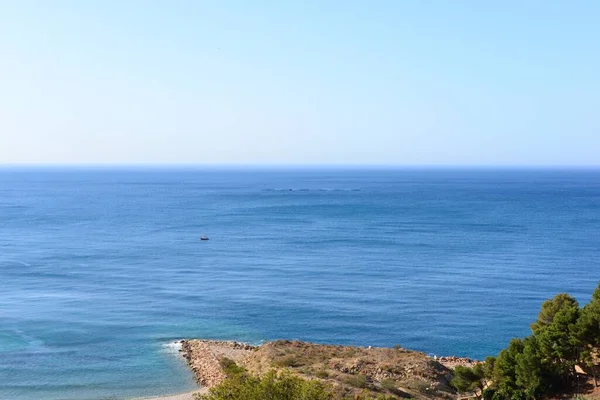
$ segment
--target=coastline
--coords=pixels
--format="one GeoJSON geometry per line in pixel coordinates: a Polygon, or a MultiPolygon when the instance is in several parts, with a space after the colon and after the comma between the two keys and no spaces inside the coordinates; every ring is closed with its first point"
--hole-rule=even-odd
{"type": "MultiPolygon", "coordinates": [[[[199,388],[188,392],[157,396],[131,399],[132,400],[194,400],[194,394],[204,394],[224,380],[226,376],[220,362],[225,358],[229,359],[253,373],[261,374],[270,369],[294,369],[294,365],[287,365],[285,360],[293,355],[310,353],[323,361],[323,355],[327,354],[325,363],[317,368],[322,371],[328,368],[333,373],[336,369],[342,376],[361,374],[368,376],[371,381],[379,381],[392,378],[400,379],[429,376],[427,382],[433,390],[439,390],[448,395],[447,379],[457,365],[472,366],[479,362],[468,358],[452,356],[445,357],[429,356],[420,352],[399,348],[380,348],[318,344],[296,341],[283,340],[265,343],[257,346],[235,341],[225,341],[202,339],[189,339],[176,342],[179,348],[178,353],[186,363],[194,376],[199,388]],[[373,357],[371,362],[364,363],[364,358],[373,357]],[[389,369],[390,363],[401,370],[395,369],[389,369]],[[284,359],[280,358],[280,354],[285,354],[284,359]]],[[[406,393],[416,394],[415,398],[421,398],[411,387],[399,386],[406,393]]],[[[296,368],[294,372],[314,380],[315,376],[308,375],[301,369],[296,368]]],[[[326,381],[335,385],[341,383],[330,374],[326,381]]]]}
{"type": "Polygon", "coordinates": [[[424,353],[401,348],[367,347],[320,344],[298,341],[280,340],[269,342],[256,346],[240,342],[197,339],[180,340],[181,347],[180,352],[187,363],[201,389],[197,391],[177,395],[156,397],[155,400],[193,400],[193,393],[205,393],[211,388],[222,382],[227,377],[223,368],[222,361],[233,362],[252,374],[261,375],[271,370],[281,371],[287,370],[303,378],[311,380],[316,379],[331,386],[339,394],[352,397],[366,391],[376,395],[382,393],[395,394],[394,398],[411,397],[416,399],[437,398],[455,398],[457,392],[448,385],[455,367],[459,365],[470,366],[476,365],[479,361],[468,358],[451,356],[447,357],[430,356],[424,353]],[[357,380],[365,380],[360,384],[356,384],[357,380]]]}
{"type": "Polygon", "coordinates": [[[225,377],[218,360],[223,357],[228,357],[238,362],[242,361],[242,357],[247,351],[255,349],[259,347],[249,345],[245,343],[230,341],[204,340],[201,339],[197,340],[181,340],[169,344],[178,348],[177,353],[186,363],[188,367],[194,375],[199,388],[191,391],[180,393],[156,396],[130,399],[133,400],[194,400],[194,394],[204,394],[208,392],[210,388],[221,382],[225,377]]]}
{"type": "Polygon", "coordinates": [[[208,392],[208,388],[203,387],[193,391],[178,394],[166,395],[155,397],[147,397],[143,398],[133,399],[131,400],[194,400],[194,394],[203,394],[208,392]]]}

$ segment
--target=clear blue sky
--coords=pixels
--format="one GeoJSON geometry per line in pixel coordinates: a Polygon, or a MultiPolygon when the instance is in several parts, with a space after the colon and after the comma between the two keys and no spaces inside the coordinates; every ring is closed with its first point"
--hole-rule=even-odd
{"type": "Polygon", "coordinates": [[[465,1],[461,0],[287,1],[118,1],[0,0],[0,163],[204,163],[287,164],[505,165],[600,165],[600,1],[465,1]]]}

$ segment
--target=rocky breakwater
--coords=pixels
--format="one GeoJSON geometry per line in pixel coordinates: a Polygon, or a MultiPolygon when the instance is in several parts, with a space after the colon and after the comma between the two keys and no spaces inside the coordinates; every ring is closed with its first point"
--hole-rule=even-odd
{"type": "Polygon", "coordinates": [[[225,379],[226,377],[220,362],[224,358],[228,358],[238,363],[243,362],[244,358],[256,348],[246,343],[208,340],[181,340],[181,351],[190,368],[194,374],[196,380],[201,386],[209,388],[217,385],[225,379]]]}

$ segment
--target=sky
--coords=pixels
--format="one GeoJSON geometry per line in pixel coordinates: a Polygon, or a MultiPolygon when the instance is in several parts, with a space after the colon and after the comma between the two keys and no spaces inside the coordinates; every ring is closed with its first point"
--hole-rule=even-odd
{"type": "Polygon", "coordinates": [[[0,164],[186,164],[401,165],[600,166],[600,1],[363,0],[244,1],[122,0],[0,0],[0,164]]]}

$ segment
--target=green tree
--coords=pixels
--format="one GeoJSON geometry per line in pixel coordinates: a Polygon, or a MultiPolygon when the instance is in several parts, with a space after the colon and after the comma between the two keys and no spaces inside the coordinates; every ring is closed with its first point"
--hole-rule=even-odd
{"type": "Polygon", "coordinates": [[[600,347],[600,283],[592,295],[592,300],[587,305],[583,307],[578,324],[579,335],[582,342],[591,347],[600,347]]]}
{"type": "Polygon", "coordinates": [[[580,312],[578,304],[572,297],[572,301],[560,301],[560,308],[556,309],[552,320],[550,323],[540,327],[534,332],[539,346],[539,353],[545,369],[554,375],[554,380],[566,385],[574,373],[574,367],[580,358],[581,347],[579,337],[578,321],[580,312]]]}
{"type": "Polygon", "coordinates": [[[485,360],[483,364],[484,377],[488,380],[492,380],[493,376],[493,373],[496,360],[496,357],[490,356],[488,356],[485,360]]]}
{"type": "Polygon", "coordinates": [[[594,383],[597,387],[597,379],[595,367],[593,360],[593,355],[600,347],[600,283],[593,293],[591,301],[581,310],[576,329],[581,348],[581,362],[591,369],[594,379],[594,383]]]}
{"type": "Polygon", "coordinates": [[[532,335],[524,339],[513,339],[507,348],[501,351],[496,359],[490,358],[483,366],[484,376],[489,376],[491,371],[491,385],[484,393],[485,398],[495,400],[537,399],[558,393],[562,390],[573,388],[576,364],[581,363],[591,368],[596,380],[593,362],[594,355],[600,348],[600,284],[592,294],[592,300],[582,310],[574,298],[565,293],[560,294],[542,304],[537,320],[531,325],[532,335]]]}
{"type": "Polygon", "coordinates": [[[522,354],[525,345],[521,339],[512,339],[510,342],[508,347],[500,352],[494,364],[493,376],[493,380],[497,390],[496,394],[498,398],[507,399],[514,399],[519,398],[522,394],[519,385],[517,384],[516,367],[518,354],[522,354]]]}
{"type": "Polygon", "coordinates": [[[574,306],[578,308],[578,303],[573,297],[566,293],[561,293],[552,298],[554,299],[546,300],[542,305],[537,320],[531,326],[532,331],[535,333],[540,329],[551,324],[554,320],[555,315],[566,306],[574,306]]]}
{"type": "Polygon", "coordinates": [[[543,370],[539,354],[539,350],[537,340],[534,336],[530,336],[523,341],[523,351],[515,356],[516,363],[515,368],[516,385],[522,390],[527,399],[536,399],[543,390],[542,384],[543,370]]]}
{"type": "Polygon", "coordinates": [[[476,393],[478,397],[483,390],[485,377],[483,368],[479,364],[471,368],[464,366],[457,366],[454,370],[453,377],[450,383],[453,387],[461,393],[476,393]]]}

